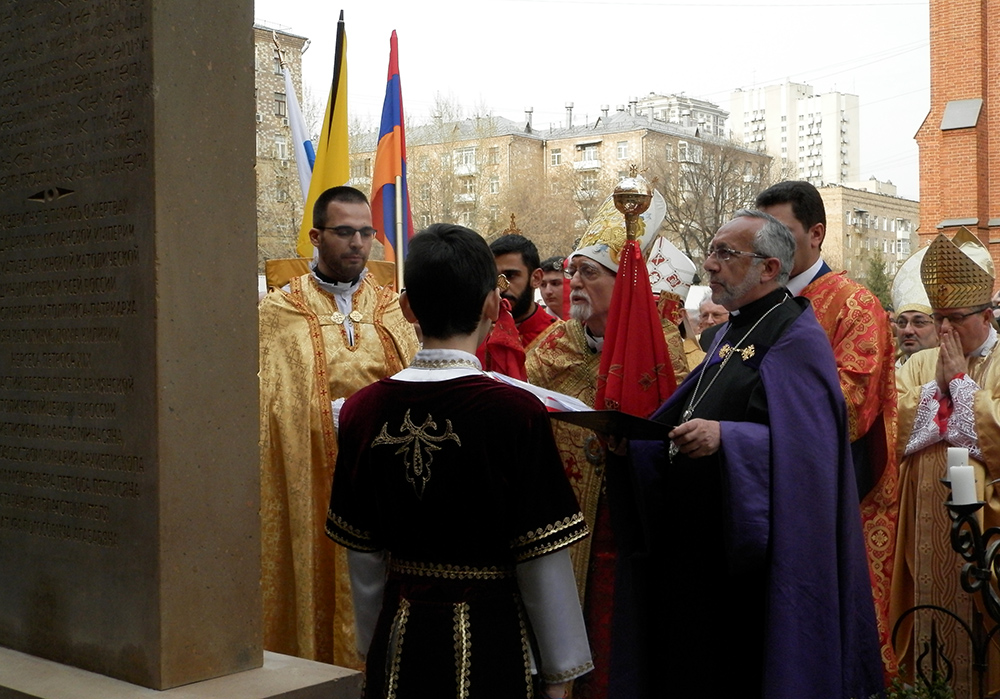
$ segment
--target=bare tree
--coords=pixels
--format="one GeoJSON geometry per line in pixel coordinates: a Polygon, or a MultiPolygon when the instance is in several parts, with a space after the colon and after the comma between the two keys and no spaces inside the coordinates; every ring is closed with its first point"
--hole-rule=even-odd
{"type": "Polygon", "coordinates": [[[709,244],[717,231],[738,209],[751,207],[758,192],[767,187],[771,181],[771,160],[769,156],[748,151],[740,145],[726,141],[711,141],[703,139],[698,141],[680,142],[676,159],[659,161],[650,168],[647,175],[656,179],[658,188],[664,196],[667,206],[664,227],[667,237],[681,248],[697,265],[703,261],[709,244]]]}

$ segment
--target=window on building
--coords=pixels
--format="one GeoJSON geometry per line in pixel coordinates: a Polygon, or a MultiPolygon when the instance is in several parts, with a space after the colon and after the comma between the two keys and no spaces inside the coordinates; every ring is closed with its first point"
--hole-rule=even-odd
{"type": "Polygon", "coordinates": [[[467,195],[475,195],[475,178],[471,177],[464,177],[459,180],[460,193],[467,195]]]}
{"type": "Polygon", "coordinates": [[[497,145],[489,148],[489,162],[492,164],[500,164],[500,149],[497,145]]]}
{"type": "Polygon", "coordinates": [[[275,115],[279,117],[283,117],[287,116],[286,95],[283,93],[274,93],[275,107],[275,115]]]}
{"type": "Polygon", "coordinates": [[[500,189],[500,182],[498,176],[491,176],[489,183],[489,194],[498,194],[500,189]]]}
{"type": "Polygon", "coordinates": [[[284,202],[288,201],[288,194],[286,190],[282,189],[277,189],[275,197],[278,202],[284,202]]]}
{"type": "Polygon", "coordinates": [[[597,190],[598,184],[598,176],[596,171],[586,171],[581,174],[580,185],[580,189],[584,192],[589,194],[597,190]]]}
{"type": "Polygon", "coordinates": [[[667,143],[665,146],[665,156],[667,161],[674,161],[674,147],[672,143],[667,143]]]}
{"type": "Polygon", "coordinates": [[[429,214],[420,214],[421,228],[425,228],[431,225],[431,218],[429,214]]]}
{"type": "Polygon", "coordinates": [[[617,156],[619,160],[626,159],[628,158],[628,141],[618,141],[617,144],[617,156]]]}
{"type": "Polygon", "coordinates": [[[287,160],[288,156],[288,146],[286,137],[283,133],[275,134],[274,149],[274,157],[281,160],[287,160]]]}
{"type": "Polygon", "coordinates": [[[281,65],[280,60],[276,55],[273,59],[273,72],[276,74],[281,75],[283,72],[281,65]]]}
{"type": "Polygon", "coordinates": [[[440,154],[440,162],[442,170],[447,170],[450,166],[451,161],[450,154],[446,153],[440,154]]]}
{"type": "Polygon", "coordinates": [[[462,166],[474,166],[476,163],[476,148],[472,147],[468,148],[464,148],[456,150],[456,164],[462,166]]]}
{"type": "Polygon", "coordinates": [[[431,188],[429,184],[421,184],[418,190],[419,199],[422,201],[429,201],[431,194],[431,188]]]}
{"type": "Polygon", "coordinates": [[[585,162],[593,162],[598,160],[598,150],[596,145],[587,145],[582,148],[582,156],[581,160],[585,162]]]}
{"type": "Polygon", "coordinates": [[[701,163],[703,150],[701,145],[693,144],[681,140],[678,144],[678,160],[682,162],[701,163]]]}
{"type": "Polygon", "coordinates": [[[551,162],[550,160],[552,166],[556,166],[560,165],[562,161],[561,154],[561,149],[552,149],[550,152],[551,162]]]}
{"type": "Polygon", "coordinates": [[[356,158],[351,161],[351,175],[352,179],[365,178],[370,177],[370,158],[356,158]]]}

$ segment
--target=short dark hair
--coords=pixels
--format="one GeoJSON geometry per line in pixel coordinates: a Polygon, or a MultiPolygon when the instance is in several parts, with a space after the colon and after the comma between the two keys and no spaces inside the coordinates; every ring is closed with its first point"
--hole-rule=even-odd
{"type": "Polygon", "coordinates": [[[540,267],[539,254],[534,243],[522,235],[516,234],[507,234],[493,241],[489,247],[495,257],[512,253],[520,253],[529,274],[540,267]]]}
{"type": "Polygon", "coordinates": [[[367,197],[359,190],[348,186],[338,186],[325,190],[317,199],[313,208],[313,228],[323,228],[326,224],[326,216],[329,203],[335,201],[346,203],[350,203],[369,204],[367,197]]]}
{"type": "Polygon", "coordinates": [[[805,181],[785,181],[775,184],[757,195],[755,204],[758,209],[787,203],[791,204],[792,212],[794,216],[802,225],[805,231],[809,231],[816,223],[821,223],[826,227],[826,218],[825,209],[822,198],[816,187],[805,181]]]}
{"type": "Polygon", "coordinates": [[[436,223],[420,232],[410,240],[404,271],[404,286],[411,309],[418,320],[424,336],[440,339],[445,339],[458,335],[469,335],[478,327],[486,297],[496,288],[497,276],[495,259],[484,239],[476,232],[460,225],[436,223]]]}
{"type": "Polygon", "coordinates": [[[547,258],[540,263],[540,268],[545,272],[557,272],[562,273],[565,266],[565,257],[561,256],[552,256],[554,257],[547,258]]]}

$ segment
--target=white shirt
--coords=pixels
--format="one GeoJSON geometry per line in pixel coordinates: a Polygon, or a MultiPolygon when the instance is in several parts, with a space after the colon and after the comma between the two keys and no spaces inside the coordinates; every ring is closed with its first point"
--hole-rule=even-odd
{"type": "Polygon", "coordinates": [[[799,296],[807,285],[813,280],[823,264],[822,258],[818,258],[816,262],[808,269],[795,276],[790,278],[786,286],[789,292],[793,296],[799,296]]]}

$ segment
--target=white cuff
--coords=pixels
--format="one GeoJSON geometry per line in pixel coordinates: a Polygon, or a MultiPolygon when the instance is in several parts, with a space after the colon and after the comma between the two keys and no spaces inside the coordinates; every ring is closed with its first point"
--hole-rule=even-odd
{"type": "Polygon", "coordinates": [[[968,448],[971,456],[980,461],[984,460],[979,446],[973,409],[975,393],[981,388],[967,375],[960,378],[955,378],[950,382],[949,388],[953,404],[953,412],[949,419],[945,436],[946,441],[955,446],[968,448]]]}
{"type": "Polygon", "coordinates": [[[516,572],[518,584],[528,617],[537,642],[541,661],[541,680],[548,684],[561,683],[583,675],[594,669],[568,548],[556,552],[516,565],[516,572]]]}
{"type": "Polygon", "coordinates": [[[385,551],[370,553],[357,552],[349,549],[347,554],[355,616],[356,638],[357,649],[362,656],[366,656],[370,645],[382,606],[382,600],[386,577],[387,564],[385,551]]]}
{"type": "Polygon", "coordinates": [[[943,439],[939,425],[934,421],[940,408],[940,397],[936,381],[931,381],[921,387],[921,392],[910,436],[904,454],[909,455],[943,439]]]}
{"type": "Polygon", "coordinates": [[[341,397],[331,402],[331,411],[333,424],[335,431],[339,436],[339,420],[340,412],[345,402],[345,398],[341,397]]]}

